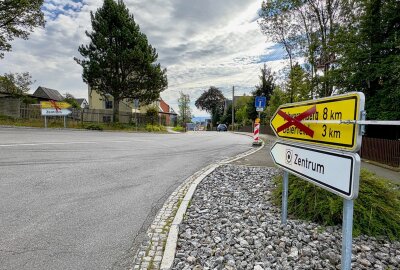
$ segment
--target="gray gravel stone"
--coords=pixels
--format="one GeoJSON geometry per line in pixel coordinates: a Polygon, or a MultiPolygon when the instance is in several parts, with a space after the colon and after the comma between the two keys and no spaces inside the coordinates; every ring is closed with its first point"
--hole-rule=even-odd
{"type": "MultiPolygon", "coordinates": [[[[218,168],[200,183],[191,201],[191,205],[186,214],[187,217],[181,225],[177,248],[176,258],[172,269],[197,269],[258,270],[279,269],[286,270],[321,269],[326,270],[340,269],[342,232],[340,226],[328,227],[324,228],[314,223],[289,219],[286,225],[281,225],[280,209],[271,203],[271,195],[274,185],[270,179],[280,171],[272,168],[259,168],[227,165],[218,168]]],[[[353,240],[352,269],[400,269],[400,243],[361,236],[353,240]]]]}

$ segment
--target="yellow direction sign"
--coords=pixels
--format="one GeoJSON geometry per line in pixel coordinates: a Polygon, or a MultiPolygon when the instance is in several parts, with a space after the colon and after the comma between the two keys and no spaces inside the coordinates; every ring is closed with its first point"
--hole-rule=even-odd
{"type": "Polygon", "coordinates": [[[349,124],[350,121],[354,121],[360,120],[361,113],[364,109],[365,98],[363,93],[357,92],[352,93],[302,102],[281,105],[272,118],[270,123],[272,128],[277,136],[283,139],[298,141],[325,146],[325,147],[336,148],[353,152],[358,151],[361,145],[361,135],[359,131],[358,125],[353,123],[349,124]]]}
{"type": "Polygon", "coordinates": [[[72,106],[68,103],[67,102],[63,102],[47,101],[46,101],[41,101],[40,104],[42,109],[66,109],[72,106]]]}

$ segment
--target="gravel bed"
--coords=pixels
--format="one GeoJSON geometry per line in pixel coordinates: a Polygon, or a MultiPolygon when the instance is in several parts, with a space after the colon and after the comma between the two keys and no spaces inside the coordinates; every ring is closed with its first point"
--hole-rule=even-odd
{"type": "MultiPolygon", "coordinates": [[[[260,168],[228,165],[220,167],[200,183],[194,195],[184,221],[181,225],[173,269],[252,269],[256,270],[273,269],[340,269],[341,251],[341,227],[322,227],[314,223],[290,219],[286,225],[281,225],[280,210],[270,202],[271,192],[273,186],[272,177],[280,171],[272,168],[260,168]]],[[[352,269],[400,269],[400,243],[362,236],[353,240],[352,269]]]]}

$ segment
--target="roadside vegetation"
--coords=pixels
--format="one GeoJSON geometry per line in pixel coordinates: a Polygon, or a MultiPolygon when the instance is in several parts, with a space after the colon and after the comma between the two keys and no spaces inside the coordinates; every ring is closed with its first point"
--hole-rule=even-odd
{"type": "Polygon", "coordinates": [[[180,132],[184,132],[185,130],[185,128],[181,126],[177,126],[173,128],[173,131],[180,132]]]}
{"type": "MultiPolygon", "coordinates": [[[[136,127],[134,123],[130,124],[116,123],[83,123],[83,124],[79,121],[71,121],[67,119],[67,128],[77,129],[98,130],[100,131],[105,130],[111,131],[146,132],[168,132],[164,126],[156,125],[152,125],[140,126],[136,127]]],[[[44,127],[44,119],[28,119],[14,118],[7,116],[0,115],[0,125],[9,126],[33,127],[42,128],[44,127]]],[[[64,128],[64,123],[62,118],[48,118],[48,128],[64,128]]]]}
{"type": "MultiPolygon", "coordinates": [[[[361,234],[377,237],[387,237],[392,240],[400,240],[400,186],[363,169],[360,176],[360,186],[359,195],[354,204],[354,220],[353,233],[356,237],[361,234]]],[[[343,199],[336,195],[304,180],[290,174],[289,181],[288,208],[288,213],[295,218],[312,221],[325,226],[342,225],[342,217],[343,199]]],[[[273,200],[276,205],[281,206],[282,190],[282,175],[275,178],[276,187],[273,192],[273,200]]]]}

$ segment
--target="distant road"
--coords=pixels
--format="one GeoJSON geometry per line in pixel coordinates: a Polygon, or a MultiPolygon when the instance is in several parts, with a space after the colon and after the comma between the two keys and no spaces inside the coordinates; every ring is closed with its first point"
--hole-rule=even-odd
{"type": "Polygon", "coordinates": [[[86,131],[0,128],[0,269],[124,269],[130,264],[135,251],[149,224],[166,199],[185,179],[198,170],[209,164],[245,151],[251,149],[251,138],[241,135],[212,132],[194,132],[186,134],[142,134],[111,132],[96,132],[86,131]]]}

